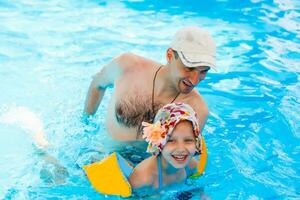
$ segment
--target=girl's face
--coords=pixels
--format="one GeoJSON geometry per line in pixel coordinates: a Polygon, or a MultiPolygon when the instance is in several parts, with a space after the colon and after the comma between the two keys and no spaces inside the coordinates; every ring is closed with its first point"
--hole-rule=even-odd
{"type": "Polygon", "coordinates": [[[162,151],[162,157],[170,164],[175,168],[183,168],[187,165],[194,155],[196,151],[196,147],[195,138],[192,125],[191,122],[187,121],[182,121],[177,124],[172,133],[168,141],[164,147],[162,151]]]}

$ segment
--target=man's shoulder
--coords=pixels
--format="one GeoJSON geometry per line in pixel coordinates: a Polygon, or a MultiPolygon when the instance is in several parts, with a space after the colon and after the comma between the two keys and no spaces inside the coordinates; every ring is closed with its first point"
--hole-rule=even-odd
{"type": "Polygon", "coordinates": [[[139,59],[140,56],[137,55],[130,52],[125,52],[117,56],[117,60],[120,62],[133,62],[139,59]]]}
{"type": "Polygon", "coordinates": [[[185,102],[192,106],[195,111],[199,114],[199,112],[203,114],[204,115],[208,115],[208,107],[204,99],[197,90],[194,89],[194,90],[187,95],[185,102]]]}
{"type": "Polygon", "coordinates": [[[201,106],[206,106],[205,100],[204,99],[196,89],[192,90],[188,95],[187,94],[186,101],[189,103],[193,105],[199,106],[203,107],[201,106]]]}
{"type": "Polygon", "coordinates": [[[125,69],[129,69],[131,70],[136,69],[143,68],[151,66],[153,66],[153,64],[157,62],[154,61],[136,54],[134,54],[130,52],[126,52],[121,54],[120,54],[116,59],[119,64],[120,65],[125,69]]]}

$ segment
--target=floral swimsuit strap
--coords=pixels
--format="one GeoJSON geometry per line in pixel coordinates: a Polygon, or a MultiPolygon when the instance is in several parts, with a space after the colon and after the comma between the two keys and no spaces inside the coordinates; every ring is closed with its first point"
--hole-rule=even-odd
{"type": "Polygon", "coordinates": [[[163,186],[163,181],[162,172],[161,159],[161,155],[158,155],[157,157],[157,161],[158,167],[157,165],[158,169],[158,191],[161,191],[163,186]]]}

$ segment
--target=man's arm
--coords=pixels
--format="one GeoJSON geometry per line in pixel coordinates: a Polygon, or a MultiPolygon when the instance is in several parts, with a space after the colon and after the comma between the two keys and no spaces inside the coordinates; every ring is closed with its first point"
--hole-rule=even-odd
{"type": "Polygon", "coordinates": [[[205,102],[203,98],[202,98],[198,92],[193,96],[191,103],[190,101],[190,103],[197,114],[199,125],[199,129],[202,134],[202,132],[203,130],[207,120],[209,113],[208,107],[205,102]]]}
{"type": "Polygon", "coordinates": [[[208,117],[209,111],[207,105],[206,106],[205,102],[201,108],[196,108],[196,112],[198,116],[199,120],[200,132],[202,133],[208,117]]]}
{"type": "Polygon", "coordinates": [[[106,89],[108,86],[113,85],[115,80],[119,77],[121,73],[123,73],[122,67],[122,63],[125,58],[125,54],[122,55],[114,59],[109,63],[106,65],[94,76],[89,88],[85,102],[84,113],[91,115],[95,113],[96,112],[103,97],[106,89]]]}

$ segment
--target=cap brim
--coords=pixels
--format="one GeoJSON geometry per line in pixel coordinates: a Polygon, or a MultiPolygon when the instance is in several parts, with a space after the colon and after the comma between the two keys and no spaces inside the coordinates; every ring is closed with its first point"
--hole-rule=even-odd
{"type": "Polygon", "coordinates": [[[206,66],[210,67],[214,69],[216,69],[215,62],[215,58],[214,56],[206,55],[202,55],[198,53],[184,53],[180,51],[178,51],[178,54],[183,64],[188,67],[193,68],[193,67],[206,66]]]}

